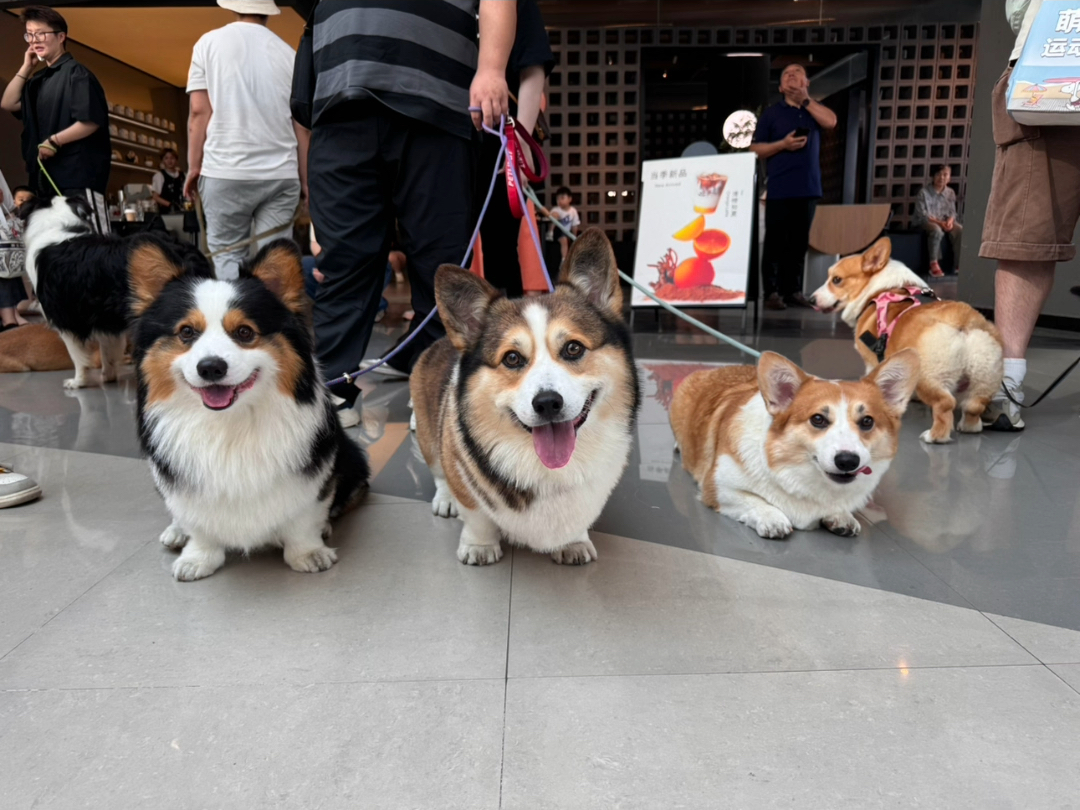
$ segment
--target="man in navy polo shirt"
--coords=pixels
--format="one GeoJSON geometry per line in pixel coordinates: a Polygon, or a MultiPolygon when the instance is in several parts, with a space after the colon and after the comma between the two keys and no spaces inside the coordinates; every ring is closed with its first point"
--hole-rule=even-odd
{"type": "Polygon", "coordinates": [[[836,114],[808,96],[809,81],[804,66],[792,64],[784,69],[780,82],[782,100],[764,111],[757,125],[751,150],[766,161],[767,179],[766,228],[762,271],[766,309],[783,310],[787,304],[811,306],[802,291],[802,275],[810,229],[817,203],[822,194],[819,158],[821,129],[833,129],[837,122],[836,114]]]}

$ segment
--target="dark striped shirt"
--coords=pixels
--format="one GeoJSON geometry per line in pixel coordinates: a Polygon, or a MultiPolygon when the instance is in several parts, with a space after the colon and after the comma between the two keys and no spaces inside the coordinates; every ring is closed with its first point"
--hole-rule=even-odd
{"type": "Polygon", "coordinates": [[[314,64],[317,76],[313,112],[313,122],[343,102],[374,98],[403,115],[426,122],[465,138],[471,138],[474,130],[468,113],[469,89],[476,70],[478,56],[476,12],[479,0],[323,0],[317,8],[313,36],[314,64]]]}

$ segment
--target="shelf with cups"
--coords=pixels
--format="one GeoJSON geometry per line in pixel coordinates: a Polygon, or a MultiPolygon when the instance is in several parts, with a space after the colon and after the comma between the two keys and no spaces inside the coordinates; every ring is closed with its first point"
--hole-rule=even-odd
{"type": "Polygon", "coordinates": [[[119,150],[128,147],[147,151],[153,154],[158,155],[164,147],[157,147],[153,145],[143,144],[137,142],[124,139],[116,136],[112,136],[111,141],[112,148],[119,150]]]}
{"type": "Polygon", "coordinates": [[[108,118],[138,127],[144,128],[151,131],[168,135],[176,135],[175,130],[166,129],[149,123],[110,112],[108,118]]]}
{"type": "Polygon", "coordinates": [[[111,160],[111,166],[120,167],[152,175],[157,173],[157,169],[138,164],[121,161],[111,160]]]}

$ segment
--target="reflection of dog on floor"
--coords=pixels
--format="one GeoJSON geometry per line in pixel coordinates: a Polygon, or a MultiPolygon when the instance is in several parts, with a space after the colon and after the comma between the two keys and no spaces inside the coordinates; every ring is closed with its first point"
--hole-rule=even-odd
{"type": "Polygon", "coordinates": [[[184,549],[172,568],[178,581],[207,577],[223,565],[227,550],[249,551],[265,545],[281,545],[287,565],[300,572],[324,571],[336,563],[336,551],[326,546],[333,519],[355,504],[367,487],[369,468],[364,452],[344,433],[314,359],[299,252],[291,242],[281,240],[266,246],[236,280],[226,281],[191,276],[161,245],[146,242],[133,249],[131,263],[138,391],[138,430],[156,484],[174,520],[159,539],[168,549],[184,549]]]}
{"type": "Polygon", "coordinates": [[[856,536],[862,529],[853,512],[865,506],[896,453],[900,422],[918,375],[919,359],[914,351],[903,351],[881,364],[860,382],[833,382],[811,377],[790,361],[770,351],[763,354],[757,367],[737,366],[694,372],[677,389],[671,408],[671,423],[684,468],[695,477],[704,504],[755,529],[763,537],[784,538],[794,530],[822,527],[842,536],[856,536]]]}
{"type": "MultiPolygon", "coordinates": [[[[63,341],[57,333],[43,324],[29,324],[15,329],[11,329],[0,333],[0,373],[12,373],[36,371],[56,371],[73,369],[72,360],[63,341]]],[[[97,364],[98,351],[94,349],[91,358],[92,363],[97,364]]]]}
{"type": "Polygon", "coordinates": [[[553,294],[510,301],[479,277],[457,268],[442,266],[436,276],[436,297],[448,335],[421,355],[410,379],[417,420],[417,440],[437,484],[432,510],[446,518],[459,513],[464,523],[457,555],[460,562],[482,566],[501,559],[501,538],[550,554],[557,563],[582,564],[597,558],[587,528],[596,520],[627,463],[640,396],[628,330],[622,318],[622,297],[613,250],[602,231],[590,228],[575,242],[564,263],[560,281],[553,294]]]}
{"type": "Polygon", "coordinates": [[[918,398],[933,410],[933,426],[920,435],[926,443],[945,443],[950,441],[954,423],[954,412],[958,405],[962,413],[958,431],[978,434],[983,428],[981,417],[994,394],[1000,389],[1003,373],[1003,348],[998,330],[968,304],[956,301],[939,301],[930,293],[921,279],[905,265],[891,259],[891,241],[884,236],[862,254],[846,257],[830,268],[830,279],[810,297],[817,308],[825,313],[841,309],[841,318],[855,330],[855,345],[867,368],[909,347],[919,351],[921,370],[915,392],[918,398]]]}
{"type": "Polygon", "coordinates": [[[204,277],[213,277],[209,264],[197,249],[166,234],[148,232],[125,237],[98,234],[91,224],[92,213],[87,202],[79,197],[66,198],[57,196],[50,201],[38,198],[25,203],[18,211],[25,219],[26,272],[35,290],[46,320],[59,334],[67,349],[75,369],[75,376],[63,382],[66,388],[80,388],[89,385],[89,371],[96,366],[88,342],[95,339],[100,346],[101,378],[104,383],[114,381],[123,362],[125,344],[124,336],[130,322],[128,276],[128,254],[140,245],[152,244],[167,252],[187,272],[204,277]]]}

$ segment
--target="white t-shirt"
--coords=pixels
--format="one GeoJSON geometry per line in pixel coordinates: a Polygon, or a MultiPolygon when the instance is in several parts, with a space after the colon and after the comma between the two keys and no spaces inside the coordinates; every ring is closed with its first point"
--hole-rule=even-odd
{"type": "MultiPolygon", "coordinates": [[[[576,209],[572,206],[566,210],[558,206],[549,210],[553,217],[558,220],[566,228],[571,230],[575,227],[580,226],[581,222],[580,217],[576,209]]],[[[547,239],[550,240],[566,236],[567,235],[553,225],[547,239]]]]}
{"type": "Polygon", "coordinates": [[[1009,61],[1015,61],[1019,59],[1032,25],[1041,5],[1042,0],[1006,0],[1006,13],[1012,28],[1017,34],[1017,38],[1009,61]]]}
{"type": "Polygon", "coordinates": [[[207,134],[201,174],[210,178],[236,180],[267,180],[298,179],[297,145],[290,108],[290,98],[295,51],[266,27],[257,23],[235,22],[203,35],[194,47],[186,91],[207,90],[213,111],[207,134]]]}

